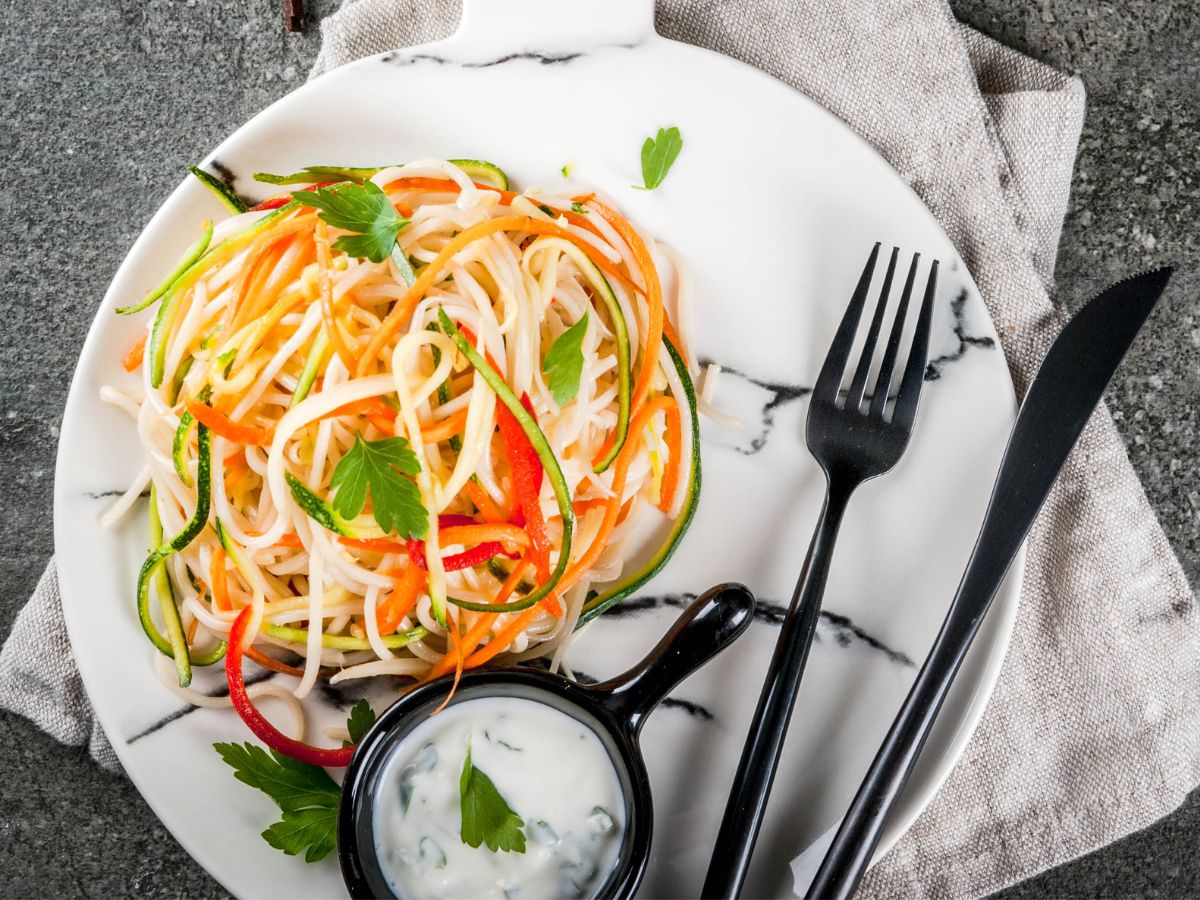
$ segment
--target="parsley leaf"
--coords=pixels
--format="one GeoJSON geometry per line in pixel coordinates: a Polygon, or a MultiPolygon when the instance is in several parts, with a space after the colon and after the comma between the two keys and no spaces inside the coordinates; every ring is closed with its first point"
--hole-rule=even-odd
{"type": "Polygon", "coordinates": [[[587,329],[589,313],[585,312],[582,318],[558,337],[543,360],[543,372],[547,376],[549,389],[557,405],[562,408],[575,397],[578,391],[583,365],[582,342],[587,329]]]}
{"type": "Polygon", "coordinates": [[[336,819],[340,788],[323,768],[294,760],[274,751],[268,752],[258,745],[247,743],[217,743],[213,745],[224,761],[232,767],[238,780],[267,794],[282,809],[282,819],[265,830],[262,835],[270,845],[290,855],[305,854],[306,862],[314,862],[327,856],[335,847],[336,819]]]}
{"type": "MultiPolygon", "coordinates": [[[[273,750],[269,752],[256,744],[214,743],[213,747],[227,764],[231,766],[238,780],[267,794],[282,810],[281,820],[268,827],[262,834],[267,843],[289,855],[304,853],[306,862],[315,862],[327,856],[335,847],[337,810],[341,789],[323,768],[295,760],[273,750]]],[[[366,699],[360,699],[351,710],[346,724],[353,743],[357,743],[376,720],[375,714],[366,699]]]]}
{"type": "Polygon", "coordinates": [[[360,699],[351,710],[347,723],[351,743],[356,744],[360,741],[366,732],[375,722],[376,716],[366,699],[360,699]]]}
{"type": "Polygon", "coordinates": [[[410,220],[399,215],[381,188],[369,181],[360,184],[345,182],[328,187],[292,192],[293,199],[317,210],[321,219],[331,226],[354,233],[338,237],[333,246],[355,257],[366,258],[376,263],[383,262],[389,255],[399,232],[410,220]]]}
{"type": "Polygon", "coordinates": [[[510,807],[488,776],[472,765],[469,743],[460,780],[460,802],[462,822],[460,836],[464,844],[475,847],[485,843],[492,852],[504,851],[525,852],[526,842],[523,830],[523,820],[510,807]]]}
{"type": "Polygon", "coordinates": [[[267,843],[289,855],[296,855],[303,851],[306,862],[311,863],[324,858],[336,847],[336,824],[337,812],[335,807],[312,807],[283,813],[280,821],[269,826],[262,834],[267,843]]]}
{"type": "Polygon", "coordinates": [[[338,462],[330,485],[337,490],[332,499],[332,506],[337,513],[347,519],[352,519],[362,511],[369,488],[372,501],[374,518],[386,533],[394,532],[409,538],[425,538],[428,525],[428,514],[423,505],[417,485],[405,475],[416,475],[420,470],[419,463],[407,440],[401,436],[366,442],[357,435],[354,445],[338,462]]]}
{"type": "Polygon", "coordinates": [[[656,138],[646,138],[641,150],[641,162],[644,187],[634,186],[639,189],[652,190],[660,185],[678,156],[682,146],[682,139],[677,126],[665,129],[659,128],[656,138]]]}
{"type": "Polygon", "coordinates": [[[213,745],[224,761],[232,767],[238,780],[267,794],[286,812],[312,806],[329,806],[336,807],[340,790],[338,786],[323,768],[294,760],[277,752],[269,752],[258,745],[246,742],[242,744],[228,743],[217,743],[213,745]]]}

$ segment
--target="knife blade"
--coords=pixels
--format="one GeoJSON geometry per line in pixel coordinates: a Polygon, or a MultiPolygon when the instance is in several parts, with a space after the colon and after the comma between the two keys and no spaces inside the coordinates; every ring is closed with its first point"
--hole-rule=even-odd
{"type": "Polygon", "coordinates": [[[977,542],[947,616],[927,658],[842,823],[807,893],[807,898],[844,898],[852,896],[869,864],[892,809],[904,787],[955,676],[994,597],[1068,457],[1115,372],[1168,283],[1172,270],[1164,268],[1138,274],[1103,291],[1069,320],[1051,346],[1022,403],[999,470],[977,542]]]}

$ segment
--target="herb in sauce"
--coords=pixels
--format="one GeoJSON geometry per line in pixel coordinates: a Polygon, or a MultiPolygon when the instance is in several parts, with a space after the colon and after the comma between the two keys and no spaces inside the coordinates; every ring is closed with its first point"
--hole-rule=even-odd
{"type": "Polygon", "coordinates": [[[615,867],[626,828],[624,799],[617,771],[602,741],[588,725],[544,703],[516,697],[488,697],[458,702],[414,728],[394,750],[382,769],[374,815],[374,845],[381,870],[396,896],[512,900],[547,897],[594,897],[615,867]],[[502,821],[509,841],[523,840],[523,852],[491,850],[482,833],[476,846],[463,841],[485,813],[502,821]],[[463,809],[464,789],[468,792],[472,808],[463,809]],[[469,745],[469,769],[463,757],[469,745]]]}
{"type": "Polygon", "coordinates": [[[523,821],[512,809],[487,775],[472,765],[469,742],[460,779],[461,810],[462,820],[460,833],[463,843],[476,848],[485,843],[492,852],[505,851],[525,852],[525,836],[522,829],[523,821]]]}

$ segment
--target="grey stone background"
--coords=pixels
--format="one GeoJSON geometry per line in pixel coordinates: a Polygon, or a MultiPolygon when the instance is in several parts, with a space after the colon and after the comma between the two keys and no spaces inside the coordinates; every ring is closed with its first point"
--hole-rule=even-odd
{"type": "MultiPolygon", "coordinates": [[[[336,8],[335,0],[311,0],[307,34],[286,34],[277,0],[0,0],[0,286],[0,405],[0,636],[5,635],[52,551],[51,496],[57,429],[76,357],[103,291],[127,249],[184,169],[257,111],[302,82],[319,44],[314,21],[336,8]]],[[[1136,270],[1170,261],[1180,266],[1172,290],[1107,397],[1146,489],[1194,586],[1200,579],[1200,483],[1195,450],[1200,394],[1198,189],[1194,164],[1200,147],[1200,10],[1192,1],[951,0],[957,16],[1013,47],[1085,79],[1090,107],[1058,267],[1061,300],[1072,310],[1102,286],[1136,270]]],[[[177,846],[126,779],[103,774],[80,750],[61,747],[24,720],[0,713],[0,896],[223,896],[221,889],[177,846]]],[[[1200,896],[1200,793],[1180,810],[1147,830],[1004,892],[1005,897],[1200,896]]]]}

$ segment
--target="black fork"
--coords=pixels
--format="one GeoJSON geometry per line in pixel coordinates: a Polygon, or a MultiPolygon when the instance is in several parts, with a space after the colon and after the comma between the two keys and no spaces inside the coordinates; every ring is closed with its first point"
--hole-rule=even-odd
{"type": "Polygon", "coordinates": [[[899,257],[898,247],[892,250],[882,288],[845,398],[839,389],[847,368],[879,254],[878,243],[872,251],[826,357],[811,397],[807,423],[807,444],[828,480],[823,508],[786,617],[784,621],[727,804],[701,896],[708,898],[734,898],[740,893],[760,827],[816,626],[837,533],[851,495],[862,482],[887,472],[898,462],[908,443],[917,409],[926,364],[938,262],[931,265],[909,352],[890,416],[887,407],[920,254],[913,255],[873,390],[867,395],[868,382],[899,257]]]}

